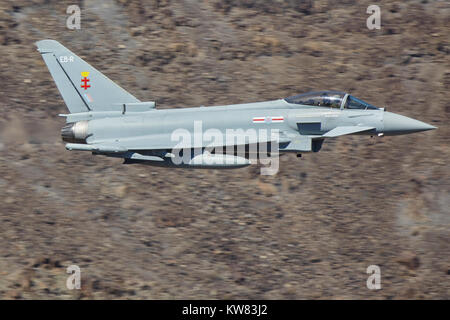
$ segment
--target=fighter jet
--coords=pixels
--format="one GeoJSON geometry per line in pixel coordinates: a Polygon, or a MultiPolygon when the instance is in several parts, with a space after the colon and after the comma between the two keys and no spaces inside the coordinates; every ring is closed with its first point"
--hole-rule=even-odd
{"type": "Polygon", "coordinates": [[[333,91],[323,91],[311,92],[271,101],[219,106],[172,109],[157,109],[154,101],[142,102],[55,40],[41,40],[36,44],[70,113],[59,115],[66,118],[66,123],[61,132],[67,150],[88,151],[93,154],[124,159],[125,164],[137,163],[169,167],[196,168],[239,168],[251,165],[250,146],[257,145],[257,149],[269,153],[295,153],[299,156],[304,153],[320,151],[324,140],[346,135],[361,135],[382,136],[406,134],[435,129],[435,127],[420,121],[387,111],[383,108],[376,107],[345,92],[333,91]]]}

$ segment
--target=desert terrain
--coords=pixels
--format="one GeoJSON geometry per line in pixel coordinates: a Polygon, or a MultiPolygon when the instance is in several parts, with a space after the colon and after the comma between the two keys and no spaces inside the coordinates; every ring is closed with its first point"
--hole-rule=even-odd
{"type": "Polygon", "coordinates": [[[368,30],[366,9],[372,1],[340,0],[299,1],[255,0],[110,0],[106,1],[0,0],[0,8],[0,214],[0,299],[450,299],[450,36],[450,3],[446,1],[379,1],[382,29],[368,30]],[[34,43],[43,39],[56,39],[142,101],[156,101],[159,108],[179,108],[254,102],[281,98],[308,91],[328,89],[346,91],[375,105],[437,126],[438,130],[395,137],[348,136],[326,141],[321,151],[298,158],[293,154],[282,156],[278,175],[261,176],[258,166],[235,170],[184,170],[122,164],[122,160],[66,151],[59,135],[67,109],[34,43]],[[81,9],[81,30],[68,30],[66,6],[77,3],[81,9]],[[67,266],[78,265],[81,269],[81,290],[66,289],[67,266]],[[369,290],[366,286],[368,265],[380,266],[382,290],[369,290]]]}

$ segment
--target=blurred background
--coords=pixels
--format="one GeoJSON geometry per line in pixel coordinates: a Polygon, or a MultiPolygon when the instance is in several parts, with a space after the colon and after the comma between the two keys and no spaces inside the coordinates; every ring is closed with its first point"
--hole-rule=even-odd
{"type": "Polygon", "coordinates": [[[448,299],[450,295],[450,182],[449,175],[450,5],[448,1],[376,1],[381,9],[381,30],[368,30],[366,9],[373,1],[339,0],[300,1],[288,0],[110,0],[106,1],[0,0],[0,240],[0,299],[97,299],[448,299]],[[110,159],[83,152],[67,152],[59,135],[65,119],[56,115],[68,112],[34,42],[46,38],[57,40],[144,102],[156,100],[159,108],[175,108],[263,101],[321,89],[348,91],[372,104],[438,126],[438,130],[403,136],[378,138],[351,136],[326,141],[321,152],[298,159],[292,154],[281,157],[280,172],[275,176],[261,176],[258,166],[231,171],[166,169],[143,166],[123,166],[120,159],[110,159]],[[81,30],[69,30],[66,25],[68,5],[77,4],[81,7],[81,30]],[[66,289],[67,266],[74,264],[81,268],[81,290],[66,289]],[[367,266],[378,265],[381,269],[381,290],[367,290],[367,266]]]}

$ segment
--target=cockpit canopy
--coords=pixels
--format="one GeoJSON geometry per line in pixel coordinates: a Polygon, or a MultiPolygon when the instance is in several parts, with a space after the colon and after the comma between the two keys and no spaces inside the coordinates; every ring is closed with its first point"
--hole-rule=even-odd
{"type": "Polygon", "coordinates": [[[351,95],[349,95],[346,100],[344,107],[344,108],[351,109],[365,109],[363,110],[370,109],[375,110],[380,109],[370,104],[351,95]]]}
{"type": "Polygon", "coordinates": [[[288,103],[305,105],[314,106],[326,107],[339,108],[341,107],[342,101],[346,94],[342,92],[334,91],[321,91],[317,92],[311,92],[289,97],[285,99],[288,103]]]}
{"type": "Polygon", "coordinates": [[[325,107],[335,108],[360,109],[366,110],[367,109],[371,109],[376,110],[378,108],[359,99],[343,92],[335,91],[320,91],[316,92],[311,92],[285,98],[285,101],[292,104],[296,104],[312,106],[325,107]]]}

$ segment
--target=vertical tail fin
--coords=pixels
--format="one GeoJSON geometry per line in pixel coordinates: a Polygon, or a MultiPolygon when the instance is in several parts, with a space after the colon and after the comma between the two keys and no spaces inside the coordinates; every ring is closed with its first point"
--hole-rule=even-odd
{"type": "Polygon", "coordinates": [[[76,55],[55,40],[41,40],[36,43],[38,50],[41,54],[70,112],[75,113],[91,111],[106,111],[121,110],[124,103],[136,103],[140,101],[76,55]]]}

